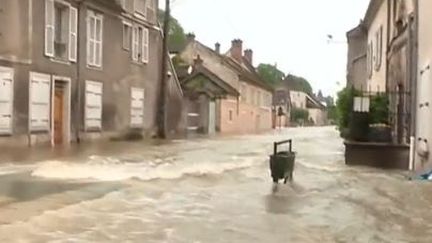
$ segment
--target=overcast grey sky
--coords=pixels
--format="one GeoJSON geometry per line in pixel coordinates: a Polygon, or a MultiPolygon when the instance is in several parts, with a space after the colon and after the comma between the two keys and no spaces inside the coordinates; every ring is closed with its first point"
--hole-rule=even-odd
{"type": "MultiPolygon", "coordinates": [[[[364,16],[369,0],[364,0],[173,0],[172,14],[179,20],[186,32],[194,32],[198,40],[212,48],[215,42],[221,42],[223,51],[228,50],[232,39],[239,38],[243,40],[244,48],[250,48],[254,50],[254,64],[265,63],[277,64],[282,71],[305,77],[312,85],[315,92],[320,89],[326,94],[335,94],[341,87],[336,85],[337,81],[344,85],[346,78],[346,31],[356,26],[364,16]],[[336,43],[328,43],[327,34],[333,35],[336,43]]],[[[160,0],[162,9],[164,0],[160,0]]]]}

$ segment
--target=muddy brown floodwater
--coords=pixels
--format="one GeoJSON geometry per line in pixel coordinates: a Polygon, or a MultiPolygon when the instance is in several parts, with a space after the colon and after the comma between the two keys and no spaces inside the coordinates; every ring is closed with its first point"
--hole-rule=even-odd
{"type": "Polygon", "coordinates": [[[277,131],[263,135],[181,141],[177,141],[159,146],[145,145],[138,143],[119,143],[95,150],[87,149],[76,157],[71,155],[35,161],[28,159],[21,161],[3,161],[0,165],[0,242],[220,242],[350,242],[432,242],[432,184],[427,182],[408,181],[402,171],[385,171],[359,167],[346,167],[343,162],[343,146],[336,130],[331,127],[321,128],[300,128],[277,131]],[[278,191],[273,194],[267,156],[272,152],[272,141],[294,138],[294,148],[298,153],[293,185],[279,186],[278,191]]]}

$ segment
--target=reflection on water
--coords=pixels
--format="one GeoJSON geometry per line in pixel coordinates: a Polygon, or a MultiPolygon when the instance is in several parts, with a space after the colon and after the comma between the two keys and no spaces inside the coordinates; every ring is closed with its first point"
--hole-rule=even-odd
{"type": "Polygon", "coordinates": [[[432,242],[432,196],[429,183],[407,181],[401,172],[391,172],[359,167],[346,167],[343,163],[343,145],[334,128],[299,128],[263,135],[175,142],[160,146],[128,144],[109,144],[107,153],[102,146],[96,150],[86,149],[86,153],[77,157],[52,158],[24,165],[6,164],[0,167],[0,242],[116,242],[351,242],[432,242]],[[272,151],[272,141],[294,138],[294,148],[298,154],[294,183],[286,185],[279,185],[277,191],[272,192],[272,181],[269,174],[267,157],[272,151]]]}

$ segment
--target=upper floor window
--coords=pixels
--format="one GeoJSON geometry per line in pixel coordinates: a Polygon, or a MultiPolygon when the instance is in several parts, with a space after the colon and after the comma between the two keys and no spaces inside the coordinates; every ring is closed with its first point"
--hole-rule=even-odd
{"type": "Polygon", "coordinates": [[[123,47],[125,50],[129,50],[131,49],[132,39],[132,24],[127,22],[123,22],[123,47]]]}
{"type": "Polygon", "coordinates": [[[367,55],[367,73],[369,78],[371,78],[373,70],[373,64],[374,60],[373,53],[374,49],[372,43],[373,42],[369,42],[368,46],[367,55]]]}
{"type": "Polygon", "coordinates": [[[132,57],[133,61],[137,62],[148,63],[149,57],[149,33],[148,29],[138,25],[133,27],[132,38],[132,57]]]}
{"type": "Polygon", "coordinates": [[[374,59],[374,67],[377,72],[380,69],[382,60],[382,56],[383,36],[383,27],[381,26],[375,34],[375,45],[374,50],[375,48],[374,59]]]}
{"type": "Polygon", "coordinates": [[[95,12],[91,10],[88,10],[87,15],[87,65],[97,67],[102,67],[103,45],[103,15],[95,12]]]}
{"type": "Polygon", "coordinates": [[[244,83],[241,84],[241,89],[240,91],[241,95],[241,99],[243,102],[247,102],[247,85],[244,83]]]}
{"type": "Polygon", "coordinates": [[[135,12],[144,16],[146,16],[147,2],[149,0],[134,0],[134,6],[135,12]]]}
{"type": "Polygon", "coordinates": [[[45,55],[54,58],[65,61],[69,60],[70,61],[75,62],[77,58],[77,13],[77,9],[73,7],[69,4],[62,1],[50,0],[45,0],[45,55]]]}

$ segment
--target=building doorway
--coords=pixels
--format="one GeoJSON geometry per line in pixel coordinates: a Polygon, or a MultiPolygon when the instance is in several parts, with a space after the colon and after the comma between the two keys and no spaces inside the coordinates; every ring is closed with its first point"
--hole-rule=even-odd
{"type": "Polygon", "coordinates": [[[52,94],[52,120],[51,118],[52,126],[52,142],[53,146],[58,146],[68,144],[70,140],[70,84],[70,80],[63,78],[58,78],[54,77],[53,81],[54,79],[52,94]]]}

